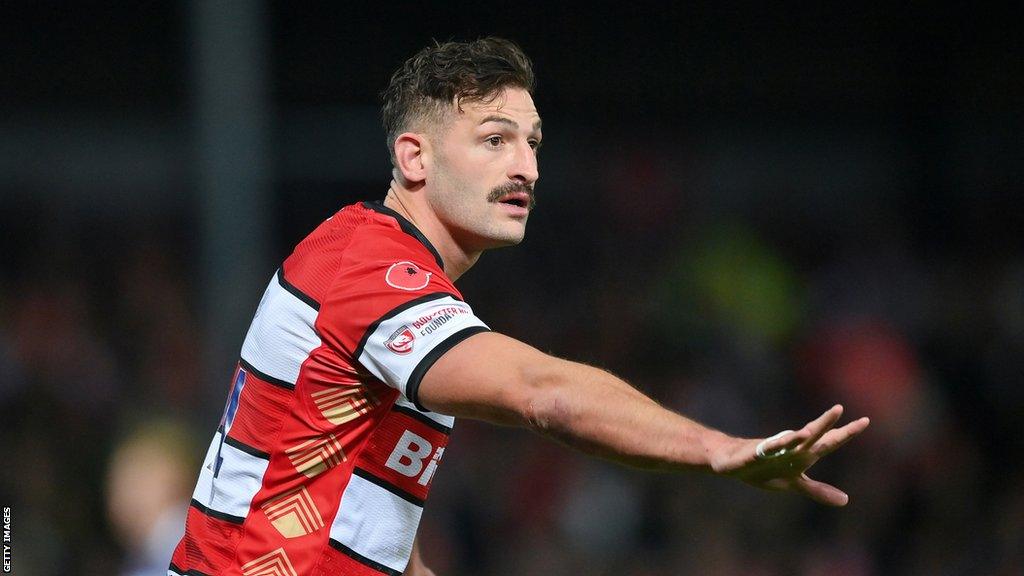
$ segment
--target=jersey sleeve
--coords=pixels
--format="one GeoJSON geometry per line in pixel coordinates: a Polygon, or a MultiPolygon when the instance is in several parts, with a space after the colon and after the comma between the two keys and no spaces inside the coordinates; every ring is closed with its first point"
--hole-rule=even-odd
{"type": "Polygon", "coordinates": [[[374,238],[374,253],[361,256],[355,251],[346,261],[327,294],[317,321],[317,329],[324,341],[377,378],[397,390],[422,410],[426,410],[419,402],[417,393],[420,382],[427,371],[445,352],[470,336],[489,329],[476,315],[428,252],[399,238],[374,238]]]}

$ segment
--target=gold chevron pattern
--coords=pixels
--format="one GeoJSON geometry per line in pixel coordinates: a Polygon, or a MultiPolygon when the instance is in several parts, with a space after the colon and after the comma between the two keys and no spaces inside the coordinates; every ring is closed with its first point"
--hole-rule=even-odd
{"type": "Polygon", "coordinates": [[[379,399],[365,386],[360,385],[325,389],[311,395],[317,407],[328,421],[336,425],[344,424],[368,412],[379,404],[379,399]]]}
{"type": "Polygon", "coordinates": [[[298,576],[283,548],[282,547],[247,563],[241,567],[243,576],[298,576]]]}
{"type": "Polygon", "coordinates": [[[303,487],[299,487],[276,498],[264,504],[261,508],[272,525],[286,538],[294,538],[304,536],[322,528],[324,523],[308,491],[303,487]]]}
{"type": "Polygon", "coordinates": [[[287,455],[297,471],[310,478],[314,477],[330,468],[338,465],[347,459],[343,451],[341,443],[332,433],[326,436],[308,441],[286,450],[287,455]]]}

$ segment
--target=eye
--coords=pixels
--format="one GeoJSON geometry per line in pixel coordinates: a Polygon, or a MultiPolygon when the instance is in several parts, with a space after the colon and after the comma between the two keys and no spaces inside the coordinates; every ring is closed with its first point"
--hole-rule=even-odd
{"type": "Polygon", "coordinates": [[[487,138],[486,142],[493,147],[497,147],[500,146],[503,140],[500,135],[494,135],[487,138]]]}
{"type": "Polygon", "coordinates": [[[541,141],[532,139],[528,141],[530,146],[533,150],[538,150],[541,145],[541,141]]]}

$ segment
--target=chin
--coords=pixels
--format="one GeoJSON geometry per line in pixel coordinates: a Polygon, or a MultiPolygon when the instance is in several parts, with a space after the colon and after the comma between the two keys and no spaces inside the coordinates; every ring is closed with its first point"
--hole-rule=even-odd
{"type": "Polygon", "coordinates": [[[491,249],[514,246],[520,244],[524,239],[524,235],[520,235],[513,237],[509,237],[491,238],[489,244],[486,249],[491,249]]]}
{"type": "Polygon", "coordinates": [[[525,226],[517,230],[508,230],[496,231],[487,235],[486,240],[487,245],[485,249],[489,249],[519,245],[525,239],[525,226]]]}

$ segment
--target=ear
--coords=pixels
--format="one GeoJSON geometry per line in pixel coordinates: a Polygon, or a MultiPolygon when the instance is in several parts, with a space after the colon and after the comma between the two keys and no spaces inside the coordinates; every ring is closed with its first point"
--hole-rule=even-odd
{"type": "Polygon", "coordinates": [[[422,183],[426,178],[427,168],[429,164],[428,153],[429,144],[427,143],[424,135],[410,132],[405,132],[398,136],[394,144],[396,167],[406,181],[411,184],[422,183]]]}

